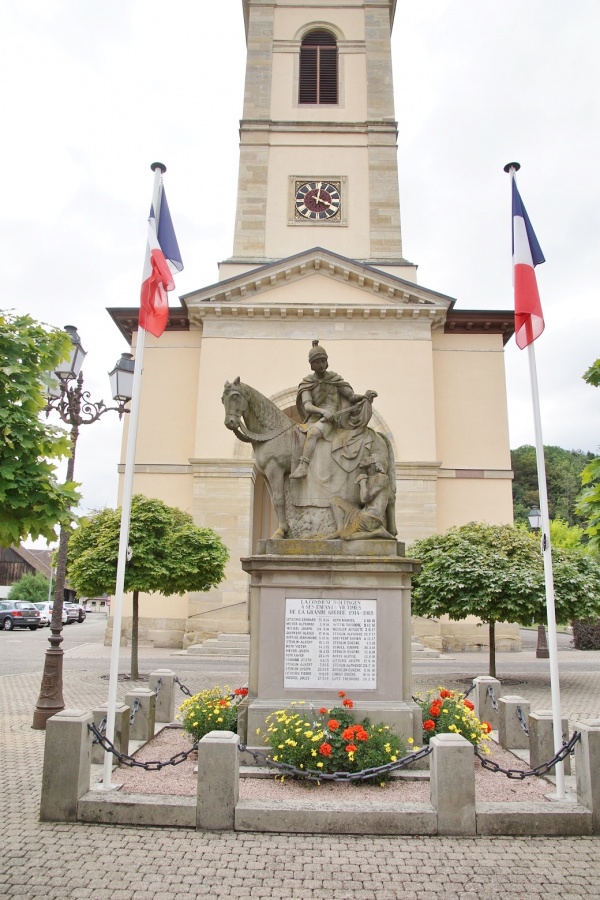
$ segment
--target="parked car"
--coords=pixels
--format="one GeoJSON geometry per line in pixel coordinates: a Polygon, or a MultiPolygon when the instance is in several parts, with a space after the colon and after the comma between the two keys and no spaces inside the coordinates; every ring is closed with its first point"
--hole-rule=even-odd
{"type": "Polygon", "coordinates": [[[84,621],[86,617],[86,610],[79,604],[69,602],[65,602],[63,607],[67,610],[68,618],[68,623],[75,621],[80,623],[84,621]]]}
{"type": "MultiPolygon", "coordinates": [[[[33,605],[40,611],[41,617],[41,622],[40,620],[41,627],[50,626],[51,622],[53,607],[53,603],[47,602],[38,602],[33,605]]],[[[62,625],[67,624],[68,618],[67,613],[63,605],[62,616],[62,625]]]]}
{"type": "Polygon", "coordinates": [[[37,630],[40,626],[41,618],[41,613],[31,601],[16,601],[2,600],[0,603],[0,625],[3,630],[10,631],[17,627],[33,630],[37,630]]]}

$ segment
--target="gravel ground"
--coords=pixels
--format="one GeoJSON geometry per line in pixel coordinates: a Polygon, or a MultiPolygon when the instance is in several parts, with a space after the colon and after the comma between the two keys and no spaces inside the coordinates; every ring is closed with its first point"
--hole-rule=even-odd
{"type": "MultiPolygon", "coordinates": [[[[286,779],[283,784],[273,778],[253,778],[241,777],[240,782],[240,800],[269,800],[274,802],[304,799],[318,790],[320,798],[342,803],[349,802],[388,801],[402,803],[429,803],[429,781],[392,781],[383,787],[334,783],[313,784],[286,779]]],[[[197,788],[197,778],[193,771],[196,764],[195,753],[185,762],[173,767],[169,766],[159,771],[147,772],[143,769],[121,767],[114,774],[114,783],[123,783],[122,792],[194,796],[197,788]]],[[[476,802],[529,802],[546,800],[545,795],[554,791],[551,783],[543,778],[530,777],[521,781],[508,779],[505,775],[484,770],[480,762],[474,758],[476,802]]],[[[165,760],[190,747],[190,741],[187,735],[179,729],[165,728],[135,755],[140,761],[165,760]]],[[[528,769],[523,761],[490,741],[491,758],[505,768],[528,769]]]]}

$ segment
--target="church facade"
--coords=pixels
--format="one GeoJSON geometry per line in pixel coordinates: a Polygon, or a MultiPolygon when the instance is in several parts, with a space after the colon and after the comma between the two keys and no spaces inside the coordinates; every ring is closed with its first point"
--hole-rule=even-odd
{"type": "MultiPolygon", "coordinates": [[[[371,424],[391,441],[396,463],[398,539],[407,544],[426,535],[474,520],[496,523],[512,522],[511,474],[503,347],[513,332],[513,311],[459,310],[454,299],[418,284],[416,266],[403,257],[391,53],[395,0],[242,0],[247,39],[247,61],[233,255],[219,264],[219,281],[181,297],[181,309],[171,308],[168,327],[159,340],[147,335],[134,490],[191,511],[197,524],[217,530],[231,553],[225,581],[210,593],[170,598],[143,596],[139,611],[142,637],[160,646],[187,646],[215,633],[247,631],[248,578],[239,562],[277,528],[265,481],[255,468],[250,445],[239,441],[224,425],[223,385],[237,377],[266,395],[294,419],[297,386],[309,370],[308,355],[313,339],[326,349],[330,366],[358,392],[377,391],[371,424]],[[172,366],[181,374],[179,392],[168,397],[161,388],[161,373],[172,366]]],[[[110,309],[109,313],[135,349],[137,309],[110,309]]]]}

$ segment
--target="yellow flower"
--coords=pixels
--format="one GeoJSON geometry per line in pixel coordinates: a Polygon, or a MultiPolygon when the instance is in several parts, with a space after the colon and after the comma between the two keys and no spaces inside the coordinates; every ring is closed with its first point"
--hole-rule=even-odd
{"type": "Polygon", "coordinates": [[[324,762],[317,762],[316,766],[319,768],[322,768],[324,764],[322,763],[324,762]]]}
{"type": "Polygon", "coordinates": [[[256,730],[256,734],[259,735],[261,732],[261,730],[259,726],[256,730]]]}
{"type": "Polygon", "coordinates": [[[390,757],[392,762],[396,762],[397,760],[397,756],[395,755],[393,755],[390,757]]]}
{"type": "Polygon", "coordinates": [[[310,739],[311,738],[313,737],[313,732],[311,731],[306,731],[304,735],[305,737],[310,739]]]}
{"type": "Polygon", "coordinates": [[[313,749],[311,751],[311,755],[312,757],[316,757],[317,755],[317,751],[313,749]]]}
{"type": "Polygon", "coordinates": [[[223,717],[218,717],[217,720],[218,723],[222,723],[223,721],[223,717]]]}
{"type": "Polygon", "coordinates": [[[408,745],[409,744],[413,744],[414,743],[414,739],[411,737],[410,736],[407,740],[408,745]]]}

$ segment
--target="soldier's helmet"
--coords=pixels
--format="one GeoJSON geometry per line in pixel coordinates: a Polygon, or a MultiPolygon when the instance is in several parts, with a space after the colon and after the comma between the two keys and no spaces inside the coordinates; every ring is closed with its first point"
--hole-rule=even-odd
{"type": "Polygon", "coordinates": [[[323,358],[328,359],[327,353],[324,348],[320,346],[318,340],[313,340],[311,348],[308,355],[308,360],[311,365],[313,361],[318,358],[323,358]]]}

